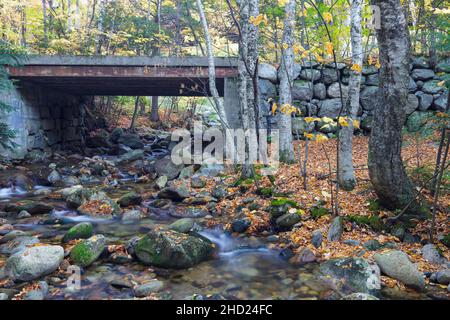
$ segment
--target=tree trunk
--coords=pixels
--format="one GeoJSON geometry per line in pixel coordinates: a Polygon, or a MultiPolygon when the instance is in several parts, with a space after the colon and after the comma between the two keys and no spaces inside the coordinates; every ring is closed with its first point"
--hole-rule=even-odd
{"type": "Polygon", "coordinates": [[[44,39],[43,41],[44,47],[47,47],[48,43],[48,32],[47,27],[48,29],[47,20],[47,9],[46,0],[42,0],[43,16],[43,27],[44,39]]]}
{"type": "Polygon", "coordinates": [[[130,125],[130,129],[134,129],[136,121],[138,114],[139,103],[140,97],[138,96],[136,96],[135,101],[134,110],[131,123],[130,125]]]}
{"type": "Polygon", "coordinates": [[[71,7],[71,0],[67,0],[68,3],[67,8],[67,28],[68,32],[70,32],[72,28],[72,24],[71,7]]]}
{"type": "MultiPolygon", "coordinates": [[[[339,163],[338,167],[340,172],[338,174],[340,186],[345,190],[350,190],[354,189],[356,182],[352,158],[354,125],[352,121],[348,121],[349,127],[342,127],[339,132],[339,143],[340,143],[338,159],[339,163]]],[[[362,13],[362,0],[353,0],[350,11],[351,19],[351,28],[350,32],[352,53],[352,64],[362,66],[363,60],[362,37],[362,29],[361,25],[362,13]]],[[[349,92],[344,112],[344,116],[352,119],[356,119],[359,108],[359,101],[361,78],[361,73],[357,71],[352,71],[350,75],[349,84],[349,92]]]]}
{"type": "MultiPolygon", "coordinates": [[[[152,96],[151,99],[151,120],[155,122],[159,121],[160,120],[159,115],[159,107],[158,96],[152,96]]],[[[157,11],[154,20],[154,22],[158,24],[158,33],[161,33],[161,0],[157,0],[156,5],[157,11]]],[[[155,46],[152,51],[152,56],[156,56],[160,55],[160,46],[155,46]]],[[[149,8],[151,4],[150,0],[149,1],[149,8]]]]}
{"type": "MultiPolygon", "coordinates": [[[[294,66],[293,38],[293,31],[295,23],[295,0],[289,0],[285,5],[285,13],[284,28],[282,40],[282,53],[280,71],[279,102],[281,108],[284,105],[292,103],[293,68],[294,66]]],[[[292,163],[295,161],[293,144],[291,114],[279,112],[278,118],[280,145],[280,161],[287,163],[292,163]]]]}
{"type": "MultiPolygon", "coordinates": [[[[406,116],[405,108],[407,103],[409,80],[409,63],[410,59],[408,34],[405,16],[399,0],[371,0],[371,4],[379,6],[381,17],[381,27],[377,32],[380,54],[381,71],[380,76],[380,100],[377,104],[374,111],[373,127],[369,142],[368,168],[371,181],[382,205],[391,210],[400,209],[409,203],[414,198],[413,187],[406,173],[401,157],[402,135],[402,129],[406,116]]],[[[407,213],[419,213],[419,204],[414,200],[407,213]]]]}
{"type": "Polygon", "coordinates": [[[152,96],[151,99],[151,120],[155,122],[159,121],[160,120],[159,115],[159,106],[158,97],[156,96],[152,96]]]}
{"type": "Polygon", "coordinates": [[[27,18],[25,8],[27,8],[23,5],[22,7],[21,5],[21,46],[26,47],[27,45],[26,32],[27,34],[27,18]]]}

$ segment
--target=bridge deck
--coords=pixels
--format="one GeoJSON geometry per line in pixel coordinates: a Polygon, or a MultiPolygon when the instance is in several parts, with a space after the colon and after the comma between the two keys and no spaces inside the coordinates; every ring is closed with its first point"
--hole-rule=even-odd
{"type": "MultiPolygon", "coordinates": [[[[190,96],[203,96],[209,94],[208,75],[208,60],[203,57],[147,57],[89,56],[30,56],[21,67],[9,68],[11,78],[19,80],[25,85],[30,82],[51,89],[79,95],[103,95],[190,96]]],[[[224,95],[224,79],[237,76],[236,66],[238,61],[234,58],[215,58],[216,75],[219,94],[224,95]]]]}

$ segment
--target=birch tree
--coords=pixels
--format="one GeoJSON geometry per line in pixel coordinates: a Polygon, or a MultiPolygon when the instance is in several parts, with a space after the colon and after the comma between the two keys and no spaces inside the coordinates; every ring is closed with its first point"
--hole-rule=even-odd
{"type": "MultiPolygon", "coordinates": [[[[280,71],[279,102],[280,106],[287,105],[292,103],[292,95],[293,75],[294,61],[293,38],[293,33],[295,22],[295,16],[296,12],[295,5],[295,0],[289,0],[285,5],[285,12],[284,29],[282,39],[282,53],[280,71]]],[[[280,143],[280,161],[287,163],[292,163],[295,161],[293,143],[291,117],[290,113],[279,112],[278,119],[280,143]]]]}
{"type": "Polygon", "coordinates": [[[406,173],[401,156],[402,136],[402,130],[406,115],[406,106],[408,94],[409,78],[409,62],[410,57],[407,25],[403,10],[399,0],[371,0],[371,4],[380,6],[381,28],[376,32],[379,46],[381,70],[380,75],[380,99],[375,108],[372,128],[369,144],[368,166],[370,178],[375,191],[382,205],[391,210],[400,209],[409,204],[408,213],[415,213],[419,212],[419,206],[414,199],[413,187],[406,173]]]}
{"type": "MultiPolygon", "coordinates": [[[[356,119],[359,108],[359,102],[361,78],[361,74],[363,59],[362,36],[362,29],[361,25],[363,0],[353,0],[350,7],[351,25],[350,32],[352,56],[352,70],[350,74],[349,85],[349,91],[343,115],[352,120],[356,119]]],[[[348,126],[340,128],[339,135],[339,145],[340,143],[338,158],[339,163],[338,167],[340,171],[338,175],[340,186],[345,190],[352,190],[356,184],[352,155],[354,126],[353,121],[348,121],[348,126]]]]}

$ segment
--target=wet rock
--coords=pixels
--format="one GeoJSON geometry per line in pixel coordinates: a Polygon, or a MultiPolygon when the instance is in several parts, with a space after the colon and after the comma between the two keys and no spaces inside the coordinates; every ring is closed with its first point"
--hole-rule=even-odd
{"type": "Polygon", "coordinates": [[[182,218],[178,220],[169,225],[169,229],[170,229],[177,232],[184,233],[188,233],[194,226],[194,219],[190,218],[182,218]]]}
{"type": "Polygon", "coordinates": [[[70,195],[70,194],[75,193],[80,190],[84,188],[83,187],[82,185],[76,185],[74,186],[73,186],[65,188],[55,191],[55,194],[59,196],[60,198],[65,199],[70,195]]]}
{"type": "Polygon", "coordinates": [[[365,293],[355,293],[351,294],[345,296],[340,300],[379,300],[378,298],[372,295],[365,293]]]}
{"type": "Polygon", "coordinates": [[[305,264],[314,262],[316,261],[316,257],[315,255],[309,248],[305,247],[300,250],[298,254],[297,254],[289,260],[292,264],[297,266],[301,266],[305,264]]]}
{"type": "Polygon", "coordinates": [[[314,246],[314,247],[319,248],[321,246],[323,239],[322,231],[318,229],[312,232],[312,236],[311,241],[314,246]]]}
{"type": "Polygon", "coordinates": [[[158,198],[165,199],[170,199],[176,201],[181,201],[186,198],[187,198],[191,195],[190,194],[187,188],[183,185],[182,185],[178,187],[167,187],[161,190],[158,194],[158,198]]]}
{"type": "Polygon", "coordinates": [[[418,271],[417,266],[412,263],[409,259],[408,255],[401,251],[392,251],[382,254],[375,254],[374,257],[376,262],[380,268],[383,273],[389,276],[402,282],[407,285],[420,290],[424,290],[425,284],[422,274],[418,271]]]}
{"type": "Polygon", "coordinates": [[[164,175],[163,175],[159,177],[158,177],[155,182],[156,186],[161,190],[162,189],[166,186],[168,181],[168,177],[164,175]]]}
{"type": "Polygon", "coordinates": [[[121,155],[117,161],[115,162],[120,163],[129,162],[141,159],[144,157],[144,151],[141,149],[136,149],[138,150],[133,150],[121,155]]]}
{"type": "Polygon", "coordinates": [[[204,188],[206,185],[206,181],[204,181],[201,177],[197,176],[193,176],[191,180],[191,187],[194,188],[204,188]]]}
{"type": "Polygon", "coordinates": [[[135,253],[137,257],[142,263],[159,267],[164,268],[182,269],[191,267],[209,258],[212,254],[214,250],[212,243],[206,238],[188,235],[173,231],[159,231],[152,230],[148,234],[138,241],[135,247],[135,253]]]}
{"type": "Polygon", "coordinates": [[[14,203],[6,205],[5,210],[7,212],[9,212],[18,213],[22,211],[26,211],[32,215],[41,214],[45,214],[50,212],[53,210],[53,206],[50,205],[46,203],[37,201],[29,200],[25,200],[14,203]]]}
{"type": "Polygon", "coordinates": [[[0,247],[0,253],[6,255],[12,255],[16,253],[24,251],[27,247],[27,246],[34,245],[39,243],[39,239],[35,237],[29,236],[18,236],[4,244],[3,243],[0,247]]]}
{"type": "Polygon", "coordinates": [[[163,175],[167,176],[168,180],[172,180],[178,177],[180,173],[184,166],[183,164],[174,164],[169,156],[165,157],[157,160],[154,165],[154,169],[158,176],[163,176],[163,175]]]}
{"type": "Polygon", "coordinates": [[[90,265],[99,258],[105,248],[106,242],[106,238],[102,235],[96,235],[78,244],[72,249],[70,253],[70,257],[74,263],[74,264],[82,267],[86,267],[90,265]]]}
{"type": "Polygon", "coordinates": [[[276,225],[282,228],[289,228],[293,226],[297,223],[300,222],[301,218],[299,214],[297,213],[286,213],[276,219],[276,225]]]}
{"type": "Polygon", "coordinates": [[[380,281],[380,271],[376,264],[370,264],[367,260],[360,258],[351,257],[345,258],[334,259],[323,262],[320,266],[320,272],[326,276],[329,276],[338,281],[337,285],[343,285],[342,290],[345,292],[351,291],[349,292],[373,293],[380,289],[381,286],[380,281]]]}
{"type": "Polygon", "coordinates": [[[139,285],[135,286],[133,290],[135,296],[138,297],[146,297],[153,293],[154,293],[158,292],[162,290],[164,286],[164,282],[157,280],[152,280],[152,281],[139,285]]]}
{"type": "Polygon", "coordinates": [[[64,243],[77,239],[85,239],[90,238],[93,234],[93,226],[91,223],[87,222],[82,222],[70,228],[64,236],[62,240],[64,243]]]}
{"type": "Polygon", "coordinates": [[[61,183],[62,178],[58,171],[54,170],[52,170],[52,171],[47,178],[48,182],[52,184],[52,185],[56,185],[61,183]]]}
{"type": "Polygon", "coordinates": [[[39,289],[34,290],[27,292],[23,299],[24,300],[30,300],[34,301],[38,300],[44,300],[45,298],[48,293],[48,284],[44,281],[39,281],[38,286],[39,284],[39,289]]]}
{"type": "Polygon", "coordinates": [[[426,244],[422,249],[422,255],[425,260],[432,264],[439,265],[446,263],[446,259],[438,252],[434,244],[426,244]]]}
{"type": "Polygon", "coordinates": [[[64,257],[64,249],[60,246],[49,246],[43,245],[28,248],[25,250],[17,253],[13,255],[7,260],[5,270],[11,280],[16,281],[30,281],[53,272],[58,268],[64,257]]]}
{"type": "Polygon", "coordinates": [[[121,212],[118,204],[110,198],[104,192],[93,189],[83,188],[72,193],[66,198],[67,206],[70,208],[76,209],[83,215],[108,217],[119,216],[121,212]]]}
{"type": "Polygon", "coordinates": [[[135,134],[125,133],[124,133],[117,139],[117,143],[122,144],[129,147],[133,149],[140,149],[144,147],[144,145],[142,141],[140,140],[139,136],[135,134]]]}
{"type": "Polygon", "coordinates": [[[343,224],[342,219],[341,217],[338,217],[334,218],[329,228],[328,233],[327,240],[330,241],[339,241],[342,235],[343,229],[343,224]]]}
{"type": "Polygon", "coordinates": [[[22,210],[17,216],[18,219],[23,219],[31,217],[31,214],[28,212],[24,210],[22,210]]]}
{"type": "Polygon", "coordinates": [[[231,229],[233,232],[242,233],[243,233],[250,227],[251,223],[250,219],[246,218],[241,218],[243,219],[238,219],[233,221],[231,225],[231,229]]]}
{"type": "Polygon", "coordinates": [[[291,259],[295,255],[291,248],[285,248],[281,250],[279,254],[280,258],[287,261],[291,259]]]}
{"type": "Polygon", "coordinates": [[[136,193],[137,192],[128,192],[119,198],[118,202],[121,207],[126,207],[134,205],[139,205],[142,201],[142,197],[141,195],[136,193]]]}
{"type": "Polygon", "coordinates": [[[197,207],[190,206],[190,207],[183,208],[179,208],[175,211],[170,213],[171,216],[179,218],[200,218],[204,217],[208,215],[208,211],[205,210],[201,208],[197,207]]]}
{"type": "Polygon", "coordinates": [[[129,222],[136,221],[141,219],[142,215],[140,210],[127,210],[129,211],[125,211],[122,216],[122,221],[126,222],[129,221],[129,222]]]}

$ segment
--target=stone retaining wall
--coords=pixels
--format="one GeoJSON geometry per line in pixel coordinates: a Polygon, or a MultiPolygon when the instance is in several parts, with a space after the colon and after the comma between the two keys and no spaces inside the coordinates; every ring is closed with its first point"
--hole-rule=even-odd
{"type": "MultiPolygon", "coordinates": [[[[333,66],[314,63],[305,66],[295,65],[295,79],[292,93],[294,105],[302,110],[302,116],[311,116],[337,118],[341,104],[337,73],[333,66]]],[[[448,92],[439,84],[445,73],[450,73],[450,61],[441,61],[437,66],[435,71],[431,69],[426,58],[418,57],[413,59],[410,65],[411,69],[407,110],[408,117],[414,113],[415,118],[427,112],[437,110],[444,111],[447,103],[448,92]]],[[[360,100],[360,108],[357,119],[361,121],[361,129],[366,132],[370,131],[373,111],[379,98],[379,70],[374,66],[363,66],[360,100]]],[[[271,107],[270,99],[278,101],[278,76],[276,67],[266,64],[261,64],[259,72],[261,98],[260,102],[262,118],[262,123],[267,123],[267,119],[270,119],[272,127],[276,128],[277,116],[267,117],[270,113],[271,107]]],[[[311,128],[300,118],[293,118],[293,132],[316,131],[331,134],[337,130],[337,126],[318,123],[311,128]]],[[[338,63],[339,75],[342,84],[344,99],[347,95],[350,70],[345,64],[338,63]]]]}

